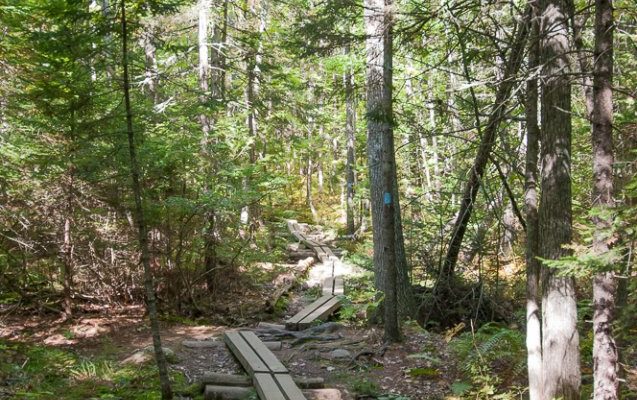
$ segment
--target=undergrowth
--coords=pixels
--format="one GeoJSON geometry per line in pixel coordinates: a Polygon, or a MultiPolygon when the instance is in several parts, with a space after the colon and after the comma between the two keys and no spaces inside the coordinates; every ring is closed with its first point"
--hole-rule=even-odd
{"type": "Polygon", "coordinates": [[[521,390],[516,384],[522,384],[526,373],[526,356],[524,336],[519,330],[495,323],[487,323],[474,332],[465,332],[450,342],[450,347],[460,361],[460,368],[464,376],[469,380],[470,384],[460,382],[456,383],[456,394],[473,399],[510,399],[519,398],[521,390]]]}
{"type": "MultiPolygon", "coordinates": [[[[115,399],[148,400],[161,398],[157,369],[153,363],[141,365],[125,365],[107,357],[91,359],[81,357],[69,350],[52,347],[29,345],[4,341],[0,341],[0,398],[56,400],[61,399],[75,400],[96,399],[115,399]]],[[[189,388],[182,374],[174,373],[171,376],[175,392],[194,395],[195,389],[189,388]]]]}

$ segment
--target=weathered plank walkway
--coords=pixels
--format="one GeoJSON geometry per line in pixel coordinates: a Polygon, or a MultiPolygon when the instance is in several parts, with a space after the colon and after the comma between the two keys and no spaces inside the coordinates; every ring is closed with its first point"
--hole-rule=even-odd
{"type": "Polygon", "coordinates": [[[306,400],[306,398],[291,377],[288,370],[252,331],[229,331],[224,334],[224,340],[228,347],[251,377],[254,385],[261,400],[306,400]]]}
{"type": "Polygon", "coordinates": [[[343,294],[343,278],[335,273],[334,267],[339,260],[328,246],[317,242],[308,238],[301,230],[297,221],[293,220],[288,220],[288,227],[293,236],[300,242],[314,251],[321,262],[332,265],[331,276],[326,277],[323,282],[322,296],[286,321],[286,329],[291,330],[302,330],[311,326],[314,321],[327,319],[332,313],[339,309],[341,305],[339,296],[343,294]]]}

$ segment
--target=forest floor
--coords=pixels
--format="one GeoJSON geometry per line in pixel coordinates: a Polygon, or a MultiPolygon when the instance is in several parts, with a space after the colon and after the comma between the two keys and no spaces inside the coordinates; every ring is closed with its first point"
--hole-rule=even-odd
{"type": "MultiPolygon", "coordinates": [[[[351,320],[330,324],[332,331],[327,335],[317,335],[312,340],[288,338],[283,340],[283,349],[275,352],[294,375],[324,378],[327,387],[340,388],[344,399],[447,399],[456,373],[453,360],[442,336],[426,332],[414,324],[405,326],[404,342],[388,346],[383,343],[381,329],[354,324],[351,320]]],[[[48,360],[41,377],[29,385],[38,396],[25,395],[24,398],[81,398],[89,394],[95,398],[148,398],[119,391],[115,397],[103,397],[118,383],[108,382],[116,373],[104,374],[99,371],[98,364],[106,359],[113,370],[125,365],[152,368],[152,357],[150,351],[144,351],[151,343],[147,319],[141,306],[102,308],[76,315],[72,320],[62,320],[54,314],[28,315],[17,313],[5,313],[0,320],[0,356],[13,363],[13,369],[28,369],[29,363],[36,363],[33,354],[17,349],[11,353],[5,343],[60,349],[74,356],[61,369],[68,368],[68,379],[59,382],[69,385],[80,380],[101,382],[84,382],[85,389],[76,394],[45,384],[50,381],[48,373],[60,373],[60,370],[48,371],[48,360]]],[[[220,340],[223,332],[233,328],[257,328],[258,322],[279,324],[309,303],[318,290],[303,284],[295,287],[288,295],[286,310],[267,318],[243,315],[241,321],[236,320],[229,327],[222,318],[218,325],[203,324],[186,321],[162,321],[162,338],[164,347],[170,350],[169,358],[174,376],[181,375],[179,389],[183,398],[196,398],[196,384],[205,372],[241,374],[243,370],[220,340]],[[218,341],[219,345],[191,348],[189,341],[218,341]]],[[[0,398],[20,398],[11,388],[11,379],[15,380],[15,374],[0,367],[0,398]]],[[[319,262],[306,274],[309,280],[323,267],[319,262]]],[[[247,295],[257,302],[257,294],[247,295]]],[[[128,380],[135,383],[134,377],[128,380]]]]}
{"type": "MultiPolygon", "coordinates": [[[[296,376],[323,377],[327,386],[341,389],[344,399],[364,399],[369,398],[398,399],[402,398],[417,399],[440,399],[448,392],[454,374],[453,363],[442,338],[413,327],[406,329],[404,343],[385,347],[382,340],[382,331],[375,328],[359,328],[343,326],[338,331],[339,340],[309,341],[293,346],[290,340],[286,341],[283,350],[274,352],[296,376]]],[[[151,345],[149,327],[139,307],[127,307],[111,313],[88,314],[79,316],[72,321],[62,321],[52,316],[13,316],[5,319],[0,330],[0,338],[27,344],[59,348],[71,352],[83,360],[111,359],[121,363],[153,363],[149,353],[144,353],[143,349],[151,345]]],[[[162,338],[164,347],[172,350],[171,369],[184,375],[187,386],[196,383],[205,372],[240,374],[244,372],[225,346],[188,347],[188,341],[221,340],[221,334],[230,327],[210,325],[192,325],[165,321],[162,325],[162,338]]],[[[24,358],[22,367],[31,360],[24,358]]]]}

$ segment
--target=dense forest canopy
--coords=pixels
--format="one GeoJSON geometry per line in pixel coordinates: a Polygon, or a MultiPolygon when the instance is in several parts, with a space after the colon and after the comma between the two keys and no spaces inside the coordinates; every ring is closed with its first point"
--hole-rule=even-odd
{"type": "MultiPolygon", "coordinates": [[[[144,390],[171,399],[176,381],[160,335],[161,324],[184,319],[230,327],[280,318],[302,287],[303,277],[288,278],[284,265],[304,250],[289,244],[288,219],[323,227],[342,260],[364,272],[347,278],[341,322],[364,329],[382,325],[384,342],[399,349],[416,329],[445,336],[463,368],[446,393],[460,398],[609,399],[637,397],[637,351],[635,245],[637,238],[637,7],[634,0],[286,0],[0,0],[0,350],[29,354],[23,340],[8,333],[11,318],[54,315],[63,327],[89,313],[144,305],[160,382],[144,390]]],[[[17,361],[7,358],[0,369],[0,397],[40,391],[14,379],[17,361]]],[[[61,393],[53,386],[40,392],[61,393]]]]}

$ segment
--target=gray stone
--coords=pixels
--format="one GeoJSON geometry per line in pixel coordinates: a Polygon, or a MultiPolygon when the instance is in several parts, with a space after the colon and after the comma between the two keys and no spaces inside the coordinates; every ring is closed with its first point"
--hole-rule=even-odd
{"type": "Polygon", "coordinates": [[[329,353],[329,358],[334,359],[348,359],[352,357],[352,355],[348,350],[342,349],[335,349],[329,353]]]}

